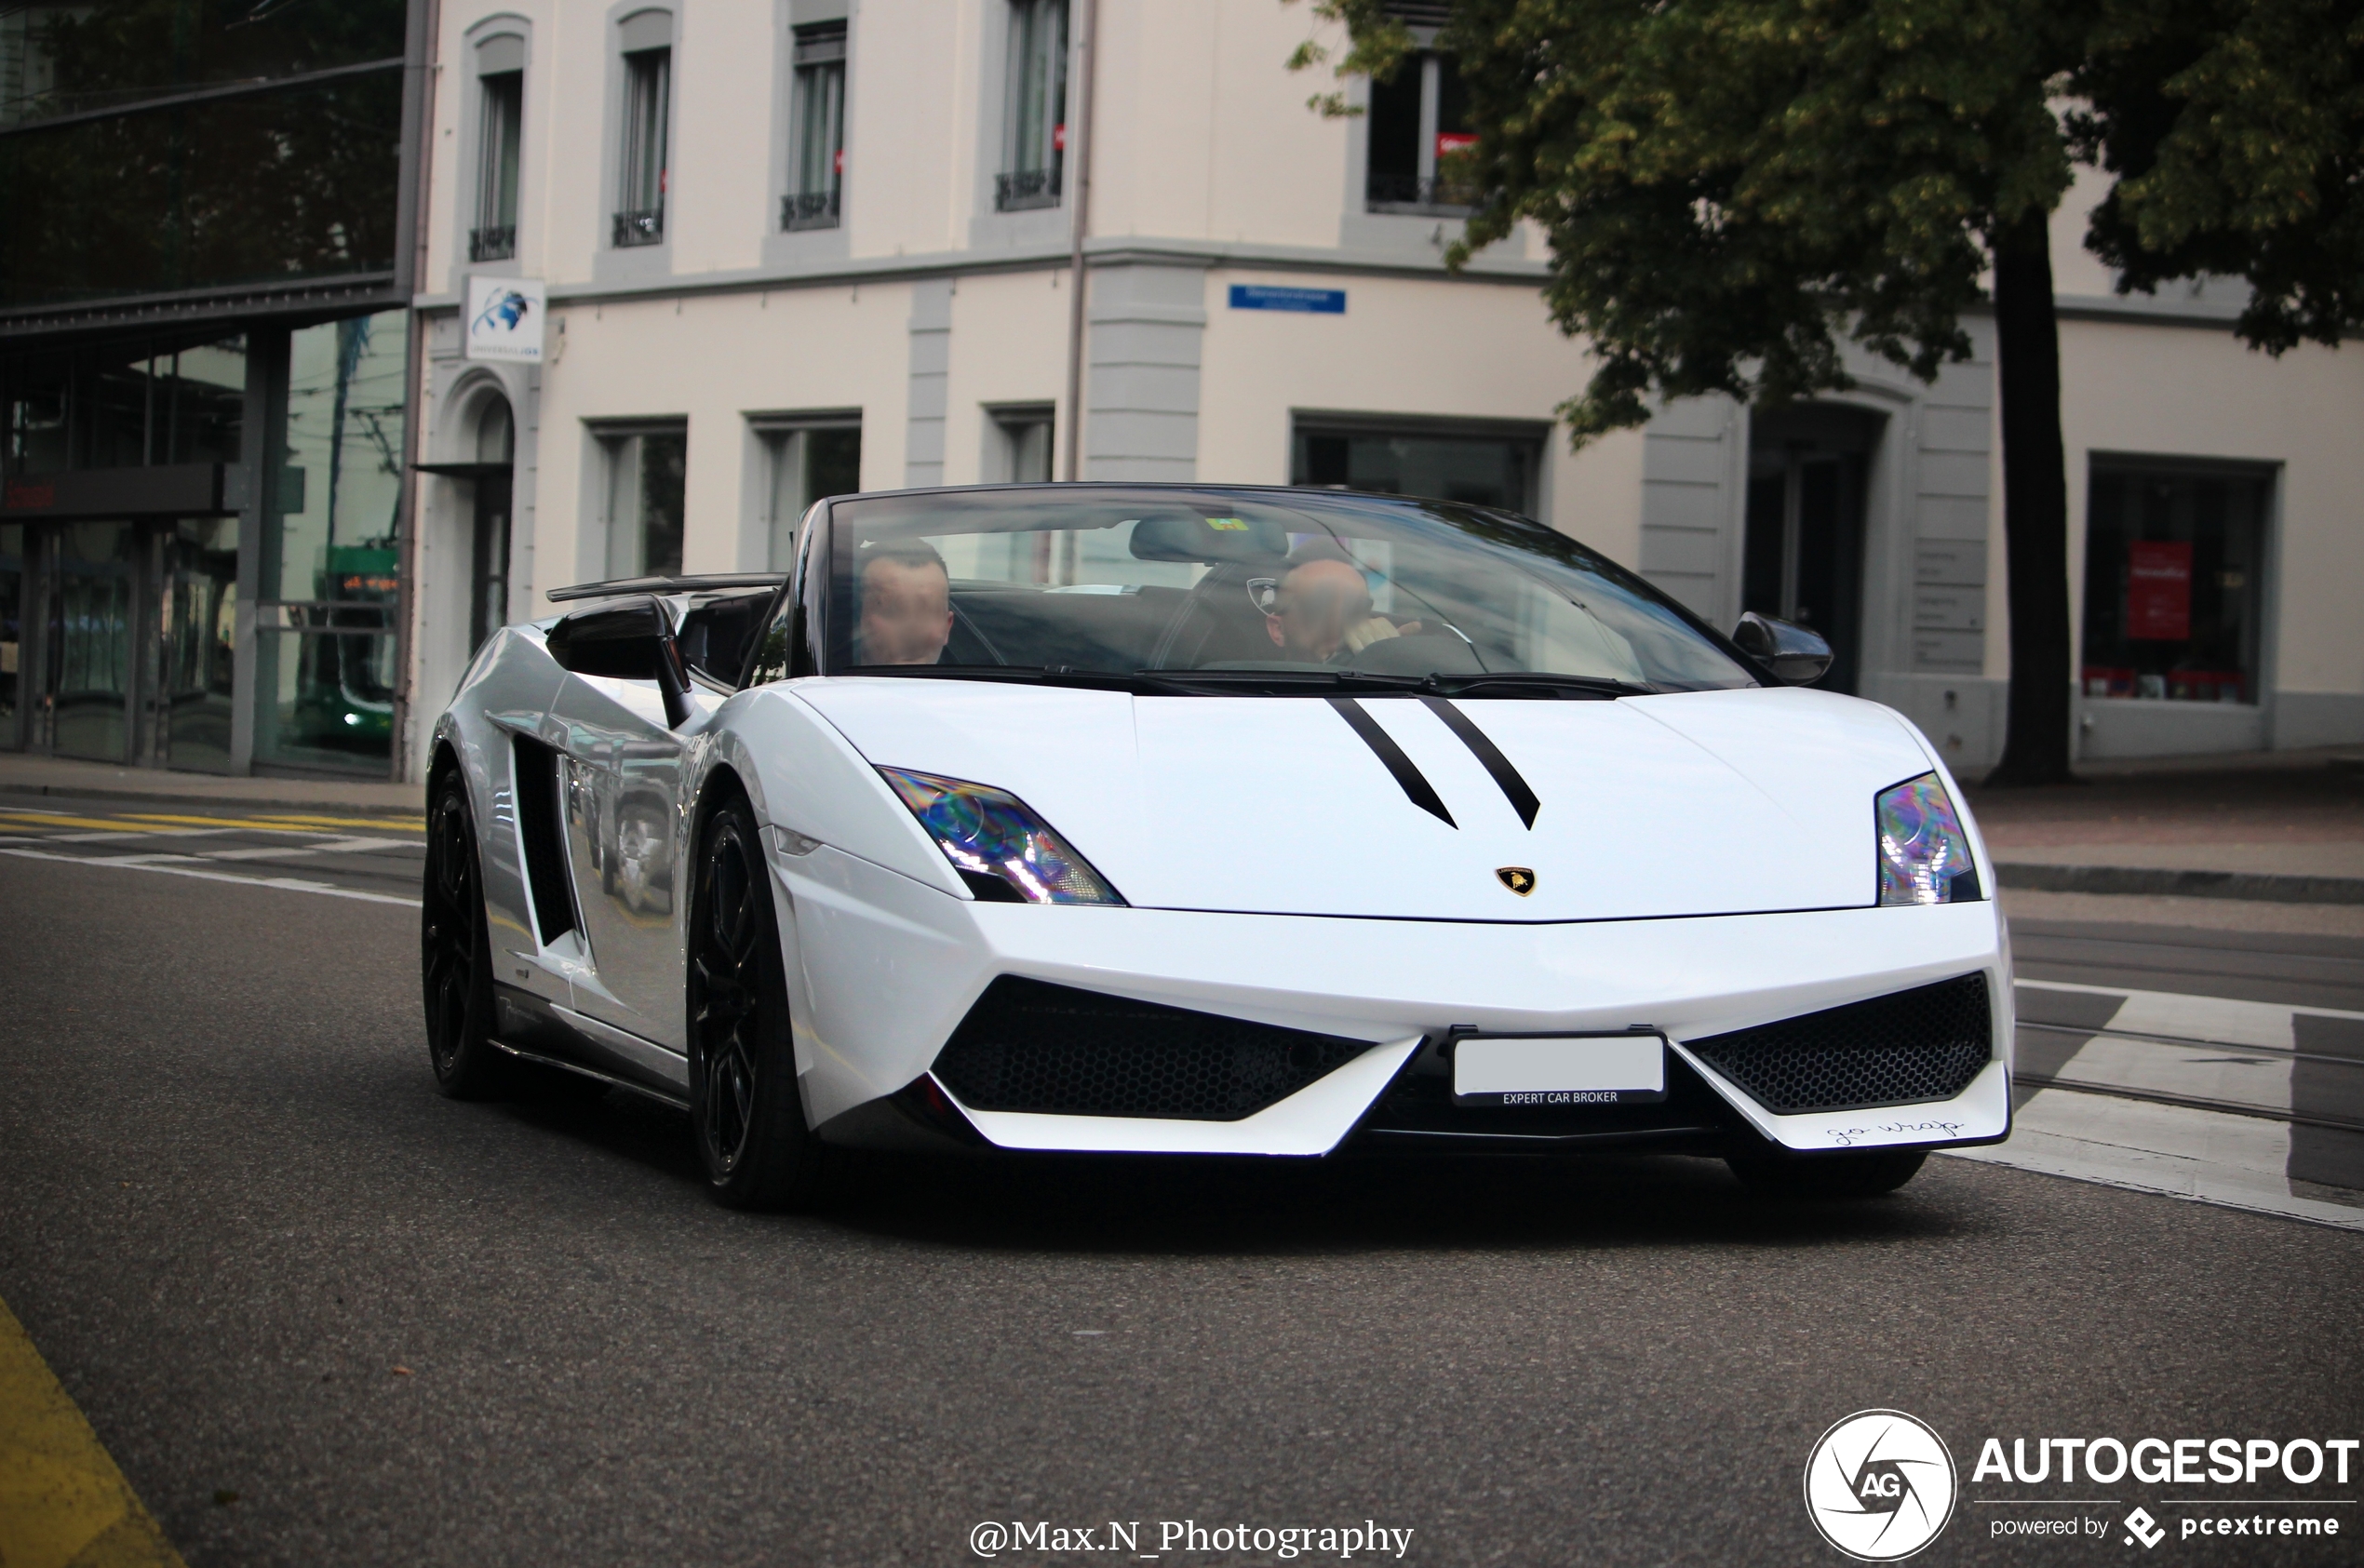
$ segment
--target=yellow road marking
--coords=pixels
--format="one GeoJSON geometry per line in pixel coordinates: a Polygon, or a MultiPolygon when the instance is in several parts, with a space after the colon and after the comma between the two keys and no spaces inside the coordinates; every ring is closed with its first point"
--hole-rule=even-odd
{"type": "Polygon", "coordinates": [[[181,1559],[137,1497],[79,1410],[55,1378],[6,1304],[0,1302],[0,1562],[10,1568],[186,1568],[181,1559]]]}
{"type": "Polygon", "coordinates": [[[95,829],[129,833],[154,832],[155,828],[154,823],[137,823],[117,819],[93,818],[0,810],[0,824],[14,824],[95,829]]]}
{"type": "Polygon", "coordinates": [[[154,813],[140,813],[128,816],[125,820],[149,824],[240,827],[303,831],[330,827],[368,827],[389,831],[423,832],[423,822],[403,818],[347,818],[280,814],[248,818],[207,817],[154,813]]]}

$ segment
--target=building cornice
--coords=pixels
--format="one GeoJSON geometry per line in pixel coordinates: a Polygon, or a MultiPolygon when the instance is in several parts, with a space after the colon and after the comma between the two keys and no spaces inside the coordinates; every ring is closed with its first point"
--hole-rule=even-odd
{"type": "MultiPolygon", "coordinates": [[[[810,266],[755,268],[686,275],[627,284],[587,280],[549,283],[551,305],[604,303],[920,281],[940,278],[1066,270],[1070,259],[1064,243],[988,252],[970,250],[860,259],[810,266]]],[[[1544,263],[1520,259],[1482,260],[1455,274],[1435,260],[1390,253],[1110,235],[1086,242],[1086,264],[1095,269],[1124,265],[1160,265],[1306,273],[1538,288],[1549,275],[1544,263]]],[[[457,310],[463,300],[456,292],[416,295],[413,307],[424,311],[457,310]]]]}

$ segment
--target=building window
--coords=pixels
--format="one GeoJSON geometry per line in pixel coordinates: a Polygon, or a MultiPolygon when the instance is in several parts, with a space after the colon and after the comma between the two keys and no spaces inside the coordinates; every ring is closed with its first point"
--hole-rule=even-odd
{"type": "Polygon", "coordinates": [[[797,28],[794,36],[793,133],[791,149],[792,188],[783,199],[781,227],[786,231],[837,227],[839,222],[844,159],[844,120],[846,23],[839,20],[797,28]]]}
{"type": "Polygon", "coordinates": [[[1535,482],[1540,464],[1540,440],[1537,436],[1461,429],[1447,425],[1333,424],[1308,421],[1297,425],[1293,444],[1292,484],[1457,501],[1530,515],[1536,508],[1535,482]]]}
{"type": "Polygon", "coordinates": [[[480,138],[477,223],[468,239],[472,263],[509,259],[516,256],[523,73],[512,70],[480,75],[480,138]]]}
{"type": "Polygon", "coordinates": [[[1366,207],[1369,211],[1459,216],[1473,209],[1477,194],[1466,164],[1476,139],[1468,127],[1466,95],[1451,55],[1424,51],[1404,62],[1390,80],[1372,82],[1367,131],[1366,207]]]}
{"type": "Polygon", "coordinates": [[[1001,172],[996,178],[995,209],[1004,211],[1056,207],[1060,203],[1066,136],[1067,47],[1068,0],[1012,0],[1001,172]]]}
{"type": "Polygon", "coordinates": [[[2095,462],[2089,489],[2082,672],[2087,697],[2250,704],[2256,701],[2263,556],[2271,480],[2263,473],[2095,462]]]}
{"type": "Polygon", "coordinates": [[[829,496],[853,493],[860,489],[861,427],[858,413],[759,421],[755,427],[766,449],[769,481],[767,492],[767,570],[786,571],[793,566],[800,519],[813,503],[829,496]]]}
{"type": "Polygon", "coordinates": [[[601,437],[605,463],[604,520],[607,576],[611,579],[650,575],[667,576],[679,574],[683,559],[686,427],[678,423],[606,433],[601,437]]]}
{"type": "Polygon", "coordinates": [[[612,243],[619,248],[661,244],[665,237],[665,205],[667,189],[670,78],[670,47],[632,50],[625,55],[625,114],[618,207],[613,219],[612,243]]]}
{"type": "Polygon", "coordinates": [[[1052,477],[1054,411],[1051,405],[1028,405],[987,409],[989,427],[987,477],[989,482],[1047,483],[1052,477]]]}

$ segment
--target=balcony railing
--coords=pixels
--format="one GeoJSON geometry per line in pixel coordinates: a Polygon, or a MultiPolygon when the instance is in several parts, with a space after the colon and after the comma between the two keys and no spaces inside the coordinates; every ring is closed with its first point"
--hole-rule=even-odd
{"type": "Polygon", "coordinates": [[[839,193],[834,190],[826,192],[790,194],[782,198],[781,227],[784,232],[834,228],[839,223],[839,193]]]}
{"type": "Polygon", "coordinates": [[[996,175],[995,207],[997,211],[1011,211],[1058,207],[1061,196],[1061,168],[1024,170],[1002,173],[996,175]]]}
{"type": "Polygon", "coordinates": [[[612,245],[618,248],[662,244],[665,237],[665,213],[662,208],[631,211],[618,211],[613,216],[612,245]]]}
{"type": "Polygon", "coordinates": [[[484,262],[515,258],[517,228],[512,224],[472,229],[469,235],[469,255],[472,262],[484,262]]]}
{"type": "Polygon", "coordinates": [[[1468,179],[1445,176],[1422,179],[1416,175],[1400,175],[1373,172],[1366,179],[1366,207],[1369,211],[1462,217],[1473,211],[1478,204],[1478,192],[1468,179]]]}

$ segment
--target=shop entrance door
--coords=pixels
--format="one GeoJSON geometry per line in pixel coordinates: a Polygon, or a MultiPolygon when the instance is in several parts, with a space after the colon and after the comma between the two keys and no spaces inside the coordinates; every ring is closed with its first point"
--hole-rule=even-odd
{"type": "Polygon", "coordinates": [[[234,679],[238,521],[234,516],[182,520],[162,538],[163,641],[159,675],[159,747],[164,764],[175,769],[226,772],[230,770],[234,679]]]}
{"type": "Polygon", "coordinates": [[[28,548],[38,538],[24,524],[0,524],[0,749],[13,749],[25,744],[20,729],[26,690],[25,678],[32,667],[25,637],[26,605],[31,580],[28,548]]]}
{"type": "Polygon", "coordinates": [[[51,533],[43,699],[49,750],[60,756],[118,763],[129,762],[134,721],[140,529],[128,520],[62,523],[51,533]]]}
{"type": "Polygon", "coordinates": [[[1847,409],[1807,405],[1753,416],[1746,515],[1741,608],[1812,628],[1830,643],[1834,658],[1820,687],[1850,694],[1857,690],[1860,667],[1865,513],[1869,462],[1880,425],[1879,416],[1847,409]]]}

